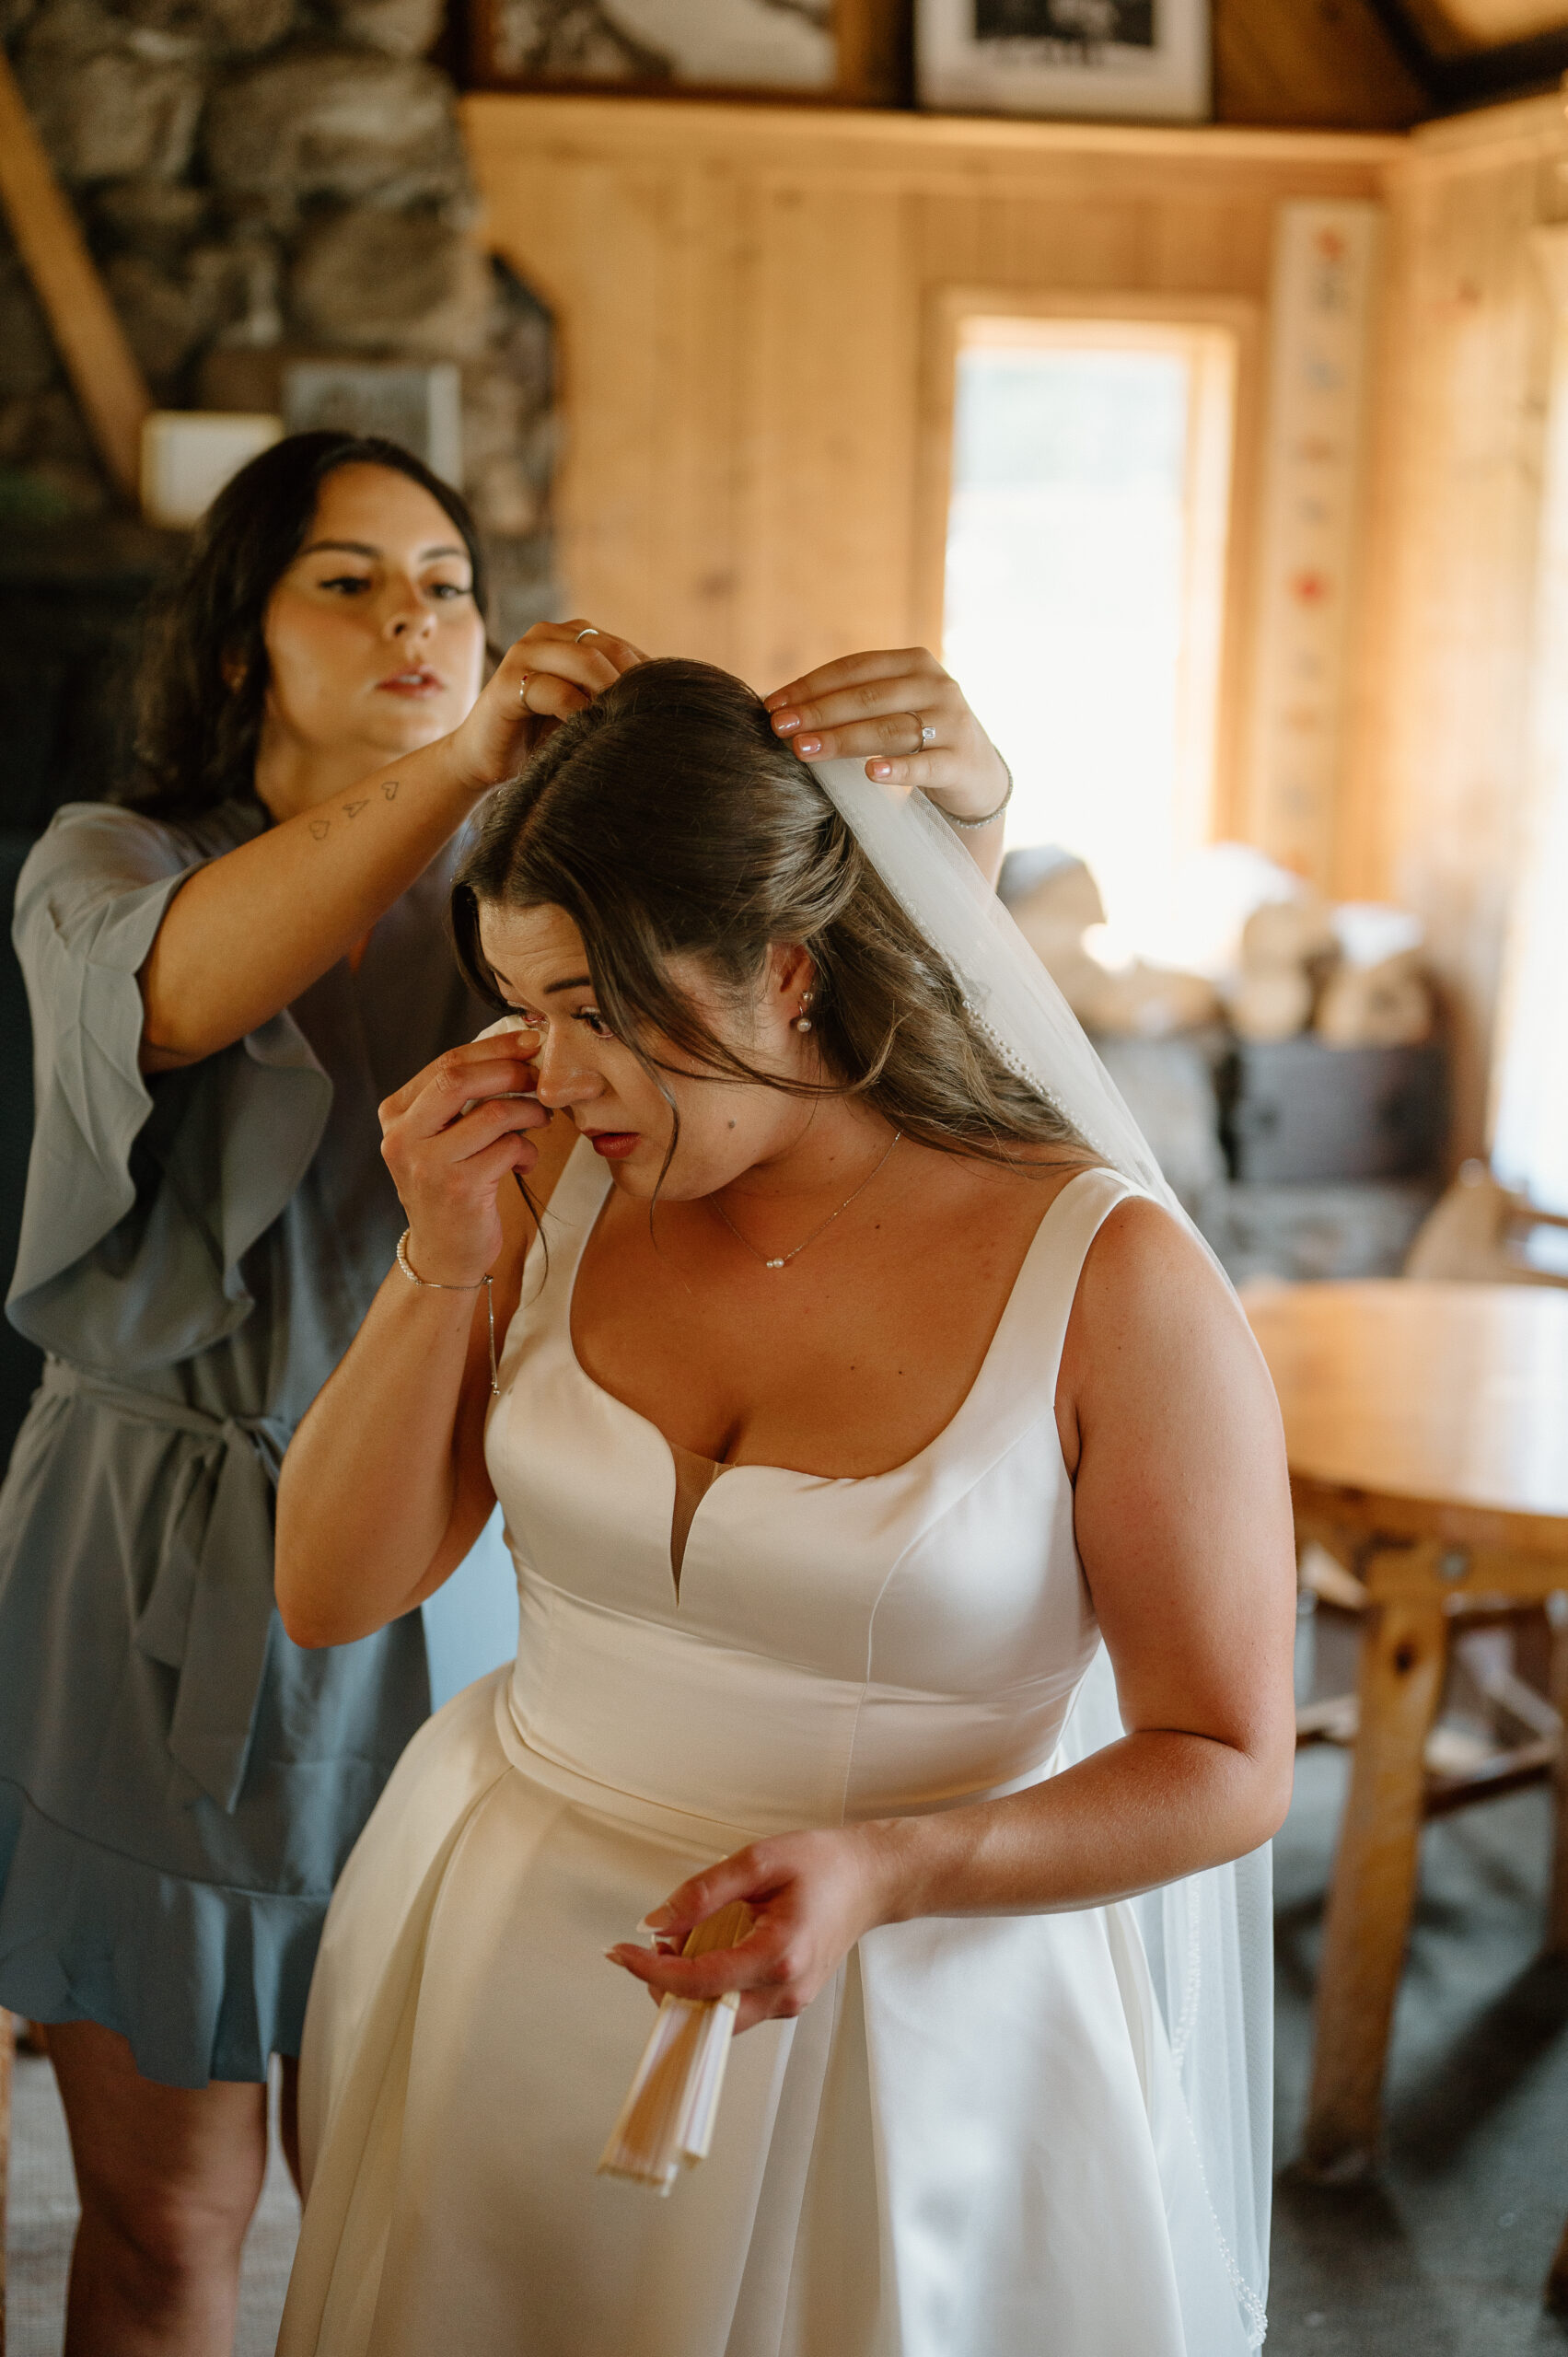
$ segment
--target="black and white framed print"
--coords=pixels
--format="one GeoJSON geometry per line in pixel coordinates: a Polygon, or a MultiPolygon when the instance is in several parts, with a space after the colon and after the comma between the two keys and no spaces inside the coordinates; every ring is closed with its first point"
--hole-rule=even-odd
{"type": "Polygon", "coordinates": [[[917,0],[917,71],[920,99],[928,107],[1033,115],[1187,121],[1202,119],[1210,113],[1210,0],[917,0]]]}

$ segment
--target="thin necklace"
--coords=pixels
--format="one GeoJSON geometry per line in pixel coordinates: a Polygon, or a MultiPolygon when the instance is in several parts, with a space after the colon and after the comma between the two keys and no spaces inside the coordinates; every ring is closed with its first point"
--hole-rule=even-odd
{"type": "Polygon", "coordinates": [[[784,1268],[821,1235],[825,1229],[856,1201],[884,1167],[902,1137],[900,1130],[875,1167],[854,1191],[797,1245],[783,1256],[772,1258],[765,1255],[737,1228],[713,1195],[704,1200],[733,1236],[768,1269],[776,1271],[784,1268]]]}

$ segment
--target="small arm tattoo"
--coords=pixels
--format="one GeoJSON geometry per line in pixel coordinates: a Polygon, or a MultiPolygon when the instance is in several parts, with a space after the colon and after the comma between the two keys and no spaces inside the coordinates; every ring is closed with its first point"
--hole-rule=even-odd
{"type": "Polygon", "coordinates": [[[394,801],[398,794],[400,782],[394,778],[383,782],[381,789],[384,798],[389,802],[394,801]]]}
{"type": "Polygon", "coordinates": [[[331,830],[331,821],[326,819],[315,819],[310,822],[310,831],[314,839],[319,842],[326,840],[331,830]]]}
{"type": "Polygon", "coordinates": [[[355,817],[366,805],[366,799],[361,798],[347,803],[342,807],[343,815],[350,819],[355,817]]]}

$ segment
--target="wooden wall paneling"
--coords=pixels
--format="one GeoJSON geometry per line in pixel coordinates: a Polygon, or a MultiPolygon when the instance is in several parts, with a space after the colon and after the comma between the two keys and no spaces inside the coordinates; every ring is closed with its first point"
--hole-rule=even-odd
{"type": "MultiPolygon", "coordinates": [[[[560,560],[572,607],[661,651],[692,652],[729,665],[763,685],[851,644],[937,641],[940,617],[931,594],[934,516],[945,519],[946,458],[935,449],[925,333],[932,302],[952,285],[1123,306],[1148,298],[1265,304],[1275,204],[1288,195],[1376,196],[1403,142],[1354,136],[1097,126],[486,94],[464,101],[465,126],[494,243],[554,307],[561,336],[564,453],[557,499],[560,560]]],[[[1234,598],[1244,598],[1258,426],[1249,387],[1236,457],[1234,598]]],[[[1246,633],[1232,629],[1224,701],[1221,808],[1235,812],[1246,633]]]]}
{"type": "Polygon", "coordinates": [[[759,234],[751,262],[753,346],[741,440],[750,455],[738,563],[744,583],[738,668],[764,691],[834,654],[874,644],[899,644],[907,637],[913,420],[902,389],[917,364],[917,322],[911,298],[906,200],[895,189],[819,185],[783,173],[769,176],[759,200],[759,234]]]}
{"type": "Polygon", "coordinates": [[[1544,203],[1564,202],[1556,166],[1568,160],[1568,133],[1559,102],[1543,99],[1420,132],[1390,175],[1389,339],[1371,518],[1371,587],[1355,733],[1343,793],[1336,881],[1341,891],[1398,898],[1421,912],[1452,1018],[1456,1062],[1455,1156],[1483,1151],[1488,1132],[1488,1089],[1501,967],[1518,865],[1527,788],[1541,472],[1551,344],[1551,315],[1530,243],[1544,203]]]}

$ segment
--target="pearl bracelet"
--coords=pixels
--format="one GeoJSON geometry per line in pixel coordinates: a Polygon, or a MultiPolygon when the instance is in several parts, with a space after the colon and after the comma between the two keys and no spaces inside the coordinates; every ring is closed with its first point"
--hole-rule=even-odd
{"type": "Polygon", "coordinates": [[[411,1230],[406,1227],[397,1245],[396,1262],[402,1274],[419,1289],[476,1292],[482,1286],[486,1293],[491,1387],[492,1396],[500,1397],[494,1309],[494,1278],[489,1272],[471,1284],[453,1285],[423,1279],[412,1266],[407,1250],[411,1230]]]}

